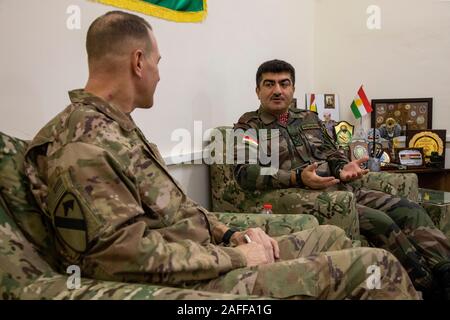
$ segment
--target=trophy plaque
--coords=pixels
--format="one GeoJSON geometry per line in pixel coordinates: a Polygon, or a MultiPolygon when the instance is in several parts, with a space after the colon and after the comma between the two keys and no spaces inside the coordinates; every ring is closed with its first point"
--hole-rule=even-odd
{"type": "Polygon", "coordinates": [[[422,148],[426,164],[427,162],[428,164],[433,153],[444,158],[445,156],[445,150],[446,130],[428,130],[424,131],[416,130],[412,130],[407,132],[407,143],[406,143],[409,148],[422,148]]]}

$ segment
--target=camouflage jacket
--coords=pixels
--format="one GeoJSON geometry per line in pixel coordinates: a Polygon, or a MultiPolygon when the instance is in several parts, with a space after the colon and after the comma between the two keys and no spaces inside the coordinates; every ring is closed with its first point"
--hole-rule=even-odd
{"type": "Polygon", "coordinates": [[[267,139],[266,143],[268,147],[268,157],[272,152],[273,139],[279,139],[278,171],[270,175],[260,175],[263,166],[259,160],[256,164],[248,161],[244,164],[237,162],[234,173],[235,178],[241,187],[249,190],[300,187],[304,186],[301,182],[292,179],[293,172],[297,167],[301,169],[314,162],[321,163],[317,171],[320,176],[334,176],[339,178],[339,170],[350,160],[338,150],[333,140],[328,134],[326,129],[316,113],[310,111],[291,108],[289,110],[289,119],[287,125],[280,124],[275,116],[269,113],[261,107],[256,111],[245,113],[234,126],[235,134],[238,140],[237,147],[235,147],[235,160],[237,160],[236,154],[239,149],[239,141],[244,140],[241,144],[242,148],[249,149],[261,147],[263,140],[267,139]],[[276,130],[261,137],[261,129],[276,130]]]}
{"type": "Polygon", "coordinates": [[[84,276],[98,279],[173,284],[215,278],[221,274],[246,265],[245,257],[235,248],[220,246],[221,239],[228,228],[203,208],[187,197],[184,191],[169,173],[155,145],[147,141],[130,116],[123,113],[115,106],[82,90],[70,91],[71,104],[44,127],[33,140],[26,153],[26,172],[31,183],[34,196],[52,224],[61,268],[76,264],[80,266],[84,276]]]}

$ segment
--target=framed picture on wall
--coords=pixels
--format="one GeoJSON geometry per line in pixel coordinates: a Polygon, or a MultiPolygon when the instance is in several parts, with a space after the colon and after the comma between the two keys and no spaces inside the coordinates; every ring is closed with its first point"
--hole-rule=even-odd
{"type": "Polygon", "coordinates": [[[326,94],[324,95],[325,109],[335,109],[335,95],[333,94],[326,94]]]}
{"type": "Polygon", "coordinates": [[[423,130],[432,129],[432,112],[433,98],[415,98],[413,99],[376,99],[372,100],[372,107],[373,111],[371,115],[371,126],[380,130],[381,137],[391,141],[395,137],[405,135],[407,130],[423,130]]]}

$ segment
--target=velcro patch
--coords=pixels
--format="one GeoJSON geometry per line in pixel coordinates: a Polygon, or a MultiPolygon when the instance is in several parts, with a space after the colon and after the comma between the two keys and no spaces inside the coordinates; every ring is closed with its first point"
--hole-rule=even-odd
{"type": "Polygon", "coordinates": [[[78,253],[82,253],[86,251],[88,242],[87,235],[87,227],[84,215],[82,209],[82,207],[76,197],[70,192],[66,192],[60,199],[53,212],[54,222],[55,228],[59,238],[71,249],[78,253]]]}
{"type": "Polygon", "coordinates": [[[321,128],[320,125],[319,125],[315,123],[310,123],[312,124],[305,124],[301,125],[301,128],[304,130],[308,130],[319,129],[321,128]]]}

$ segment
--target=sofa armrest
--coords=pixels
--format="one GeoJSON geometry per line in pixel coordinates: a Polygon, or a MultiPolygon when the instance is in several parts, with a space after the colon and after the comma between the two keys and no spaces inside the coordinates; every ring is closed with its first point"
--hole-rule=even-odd
{"type": "Polygon", "coordinates": [[[177,288],[156,285],[144,284],[137,284],[97,280],[82,278],[78,289],[68,289],[67,284],[68,276],[56,274],[49,276],[42,276],[38,278],[26,287],[21,288],[18,298],[29,300],[98,300],[206,300],[230,300],[253,299],[261,299],[264,297],[248,296],[243,296],[177,288]]]}
{"type": "Polygon", "coordinates": [[[245,213],[212,213],[217,216],[219,220],[230,227],[242,230],[250,228],[256,228],[258,227],[265,231],[269,236],[274,237],[296,232],[316,227],[319,223],[315,217],[311,215],[301,214],[292,215],[274,214],[269,215],[245,213]]]}
{"type": "Polygon", "coordinates": [[[412,173],[400,173],[378,172],[370,172],[361,179],[354,182],[352,184],[358,187],[381,191],[392,195],[397,196],[404,197],[412,201],[417,202],[418,198],[418,178],[416,174],[412,173]]]}

